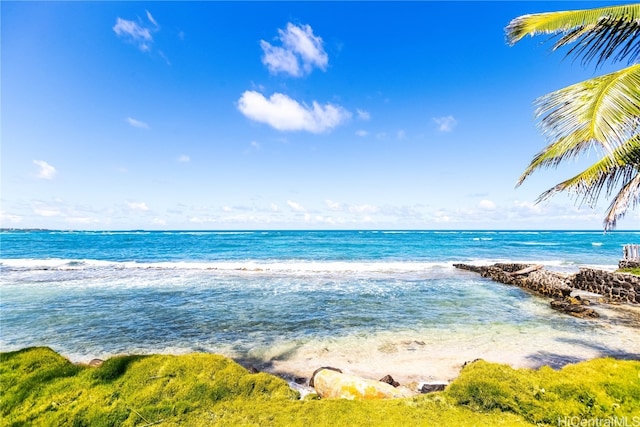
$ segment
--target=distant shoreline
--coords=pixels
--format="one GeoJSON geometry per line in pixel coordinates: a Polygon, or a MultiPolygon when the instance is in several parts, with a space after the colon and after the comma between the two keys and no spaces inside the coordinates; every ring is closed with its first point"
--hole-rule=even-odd
{"type": "Polygon", "coordinates": [[[559,233],[568,232],[601,233],[604,235],[611,233],[640,233],[640,230],[632,229],[621,229],[609,230],[605,232],[601,229],[405,229],[401,228],[397,229],[380,229],[374,228],[368,229],[364,228],[348,229],[263,229],[60,229],[38,228],[20,228],[2,227],[0,232],[99,232],[127,232],[131,233],[138,232],[173,232],[177,233],[184,232],[201,232],[205,233],[210,232],[497,232],[550,232],[559,233]]]}

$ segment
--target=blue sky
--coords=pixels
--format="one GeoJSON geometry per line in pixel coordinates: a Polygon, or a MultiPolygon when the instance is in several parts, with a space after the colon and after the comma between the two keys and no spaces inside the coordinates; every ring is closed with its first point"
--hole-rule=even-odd
{"type": "MultiPolygon", "coordinates": [[[[601,229],[606,200],[592,209],[562,195],[542,204],[533,204],[540,193],[582,169],[594,156],[535,174],[517,189],[514,184],[533,156],[547,144],[535,127],[533,102],[536,97],[618,67],[585,68],[551,49],[544,36],[528,38],[510,48],[505,42],[504,29],[511,19],[526,13],[596,7],[612,2],[186,2],[3,2],[1,6],[1,106],[2,134],[1,211],[3,227],[87,229],[601,229]]],[[[618,229],[638,229],[640,215],[637,209],[619,223],[618,229]]]]}

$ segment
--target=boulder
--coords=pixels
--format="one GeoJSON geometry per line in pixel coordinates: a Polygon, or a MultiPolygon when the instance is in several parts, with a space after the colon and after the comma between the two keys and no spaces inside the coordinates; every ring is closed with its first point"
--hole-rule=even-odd
{"type": "Polygon", "coordinates": [[[445,383],[424,383],[420,389],[421,393],[425,394],[426,393],[430,393],[435,392],[442,391],[446,388],[447,384],[445,383]]]}
{"type": "Polygon", "coordinates": [[[315,370],[311,376],[308,385],[311,387],[315,387],[314,383],[316,374],[322,370],[332,370],[337,372],[342,373],[342,369],[327,366],[326,367],[322,367],[315,370]]]}
{"type": "Polygon", "coordinates": [[[401,384],[396,381],[395,381],[391,375],[387,375],[382,378],[378,381],[392,385],[393,387],[397,387],[401,384]]]}
{"type": "Polygon", "coordinates": [[[96,359],[92,359],[88,364],[89,367],[93,367],[94,368],[99,367],[105,362],[101,359],[100,359],[94,358],[96,359]]]}
{"type": "Polygon", "coordinates": [[[581,299],[570,297],[566,297],[562,299],[557,299],[553,300],[550,304],[553,309],[564,312],[575,317],[582,318],[598,318],[599,314],[592,309],[586,306],[588,302],[586,304],[581,299]]]}
{"type": "Polygon", "coordinates": [[[342,398],[352,400],[371,400],[408,397],[414,395],[410,390],[402,388],[396,388],[391,385],[384,382],[363,378],[352,375],[346,374],[330,369],[320,369],[314,375],[313,382],[316,392],[321,398],[330,399],[342,398]]]}

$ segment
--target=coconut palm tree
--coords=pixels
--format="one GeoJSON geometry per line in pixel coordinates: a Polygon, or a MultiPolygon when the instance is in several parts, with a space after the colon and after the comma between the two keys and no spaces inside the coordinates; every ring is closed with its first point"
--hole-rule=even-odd
{"type": "Polygon", "coordinates": [[[605,188],[606,197],[614,196],[604,219],[604,231],[615,228],[617,220],[623,217],[628,210],[640,203],[640,63],[640,4],[592,9],[544,13],[521,16],[511,21],[506,29],[508,42],[513,45],[527,35],[546,33],[555,35],[554,51],[565,46],[571,46],[567,54],[581,58],[584,65],[596,60],[596,68],[609,59],[615,62],[627,59],[627,67],[615,72],[584,81],[542,96],[535,101],[538,124],[549,144],[535,156],[518,181],[517,187],[534,171],[543,167],[556,167],[565,160],[577,157],[595,146],[602,158],[587,169],[541,194],[537,203],[561,191],[565,191],[594,206],[605,188]]]}

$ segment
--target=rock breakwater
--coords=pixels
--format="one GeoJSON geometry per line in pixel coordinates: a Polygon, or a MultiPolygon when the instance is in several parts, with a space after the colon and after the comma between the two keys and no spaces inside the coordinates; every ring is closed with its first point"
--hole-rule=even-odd
{"type": "Polygon", "coordinates": [[[504,284],[513,285],[526,289],[540,295],[553,298],[551,304],[552,308],[580,318],[594,318],[599,317],[598,313],[589,307],[590,303],[588,299],[570,296],[574,290],[582,290],[601,295],[610,301],[640,304],[640,277],[624,273],[613,273],[601,270],[583,268],[577,274],[567,274],[545,270],[542,265],[496,263],[489,266],[480,266],[465,264],[454,264],[454,267],[478,273],[482,276],[504,284]]]}
{"type": "Polygon", "coordinates": [[[541,265],[518,264],[514,263],[497,263],[489,266],[479,266],[464,264],[454,264],[454,267],[479,273],[482,277],[486,277],[498,282],[511,285],[515,285],[535,292],[543,296],[563,298],[570,295],[573,289],[569,286],[570,276],[562,273],[548,271],[543,269],[541,265]]]}
{"type": "Polygon", "coordinates": [[[612,273],[604,271],[591,269],[582,269],[572,277],[571,285],[574,289],[578,289],[599,294],[613,301],[622,302],[626,302],[640,304],[640,277],[626,273],[612,273]]]}

